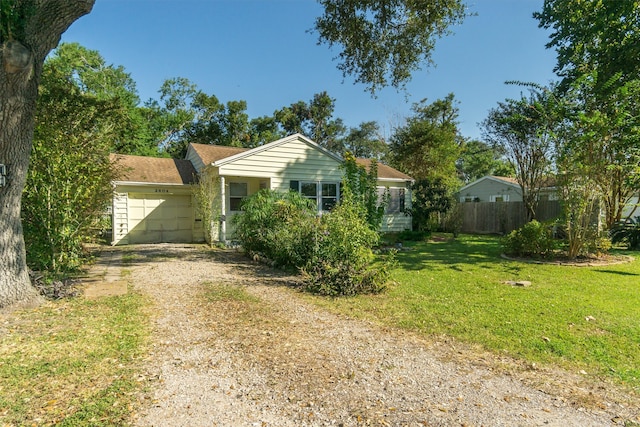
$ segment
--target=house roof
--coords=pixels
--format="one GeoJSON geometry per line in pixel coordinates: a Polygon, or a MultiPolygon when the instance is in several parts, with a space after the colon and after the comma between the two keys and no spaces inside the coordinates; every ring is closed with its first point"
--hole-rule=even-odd
{"type": "Polygon", "coordinates": [[[224,146],[192,143],[190,145],[206,166],[208,165],[243,152],[249,151],[249,148],[244,148],[224,146]]]}
{"type": "MultiPolygon", "coordinates": [[[[397,180],[411,181],[414,179],[409,176],[389,166],[379,162],[377,162],[378,178],[384,180],[384,179],[397,180]]],[[[368,170],[371,164],[371,159],[357,158],[356,163],[364,167],[368,170]]]]}
{"type": "Polygon", "coordinates": [[[472,182],[464,186],[457,191],[461,192],[471,187],[472,187],[481,182],[487,180],[498,182],[511,186],[515,187],[519,189],[519,185],[516,179],[509,177],[495,176],[487,175],[472,182]]]}
{"type": "MultiPolygon", "coordinates": [[[[196,182],[197,171],[190,160],[179,160],[167,158],[160,158],[115,154],[111,154],[111,161],[117,163],[120,171],[119,181],[146,183],[189,184],[196,182]]],[[[298,139],[314,147],[337,161],[341,162],[342,158],[336,154],[329,151],[300,134],[295,134],[253,149],[205,144],[190,144],[191,149],[198,155],[205,165],[212,165],[219,166],[290,141],[294,139],[298,139]]],[[[389,166],[378,162],[378,179],[396,181],[412,181],[411,177],[389,166]]],[[[359,165],[369,168],[371,163],[371,159],[355,159],[359,165]]]]}
{"type": "MultiPolygon", "coordinates": [[[[311,140],[300,134],[295,134],[252,149],[203,144],[189,144],[205,165],[215,164],[215,166],[220,166],[243,157],[249,156],[254,154],[288,142],[295,139],[301,140],[340,162],[343,161],[342,157],[334,153],[327,150],[311,140]]],[[[394,180],[411,181],[411,177],[391,167],[378,162],[378,178],[382,180],[394,180]]],[[[368,169],[371,163],[371,159],[356,158],[358,164],[368,169]]]]}
{"type": "Polygon", "coordinates": [[[519,185],[518,181],[514,178],[510,177],[498,176],[487,176],[492,179],[502,181],[508,184],[515,185],[519,186],[519,185]]]}
{"type": "MultiPolygon", "coordinates": [[[[462,187],[459,191],[460,192],[469,188],[473,186],[482,181],[487,180],[496,181],[520,189],[520,185],[516,179],[511,177],[497,176],[487,175],[472,182],[462,187]]],[[[552,176],[543,180],[541,184],[541,189],[553,190],[556,184],[555,180],[552,176]]]]}
{"type": "Polygon", "coordinates": [[[188,160],[180,160],[168,158],[158,158],[128,155],[114,154],[110,154],[110,160],[115,163],[118,170],[118,180],[130,182],[148,183],[179,184],[185,185],[195,183],[197,179],[197,173],[192,163],[188,160]]]}

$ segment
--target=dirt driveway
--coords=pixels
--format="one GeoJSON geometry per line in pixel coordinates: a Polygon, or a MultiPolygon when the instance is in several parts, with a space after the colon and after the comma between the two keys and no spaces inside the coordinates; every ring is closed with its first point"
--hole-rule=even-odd
{"type": "Polygon", "coordinates": [[[640,416],[622,394],[601,384],[588,384],[578,375],[528,367],[456,344],[423,340],[408,334],[328,313],[304,302],[297,291],[288,286],[297,280],[252,262],[231,251],[208,252],[201,246],[183,245],[132,246],[131,281],[136,289],[153,297],[156,304],[153,346],[147,365],[150,393],[142,398],[142,408],[135,421],[140,426],[539,426],[591,426],[624,425],[624,421],[640,416]],[[225,293],[243,296],[239,298],[224,298],[225,293]]]}

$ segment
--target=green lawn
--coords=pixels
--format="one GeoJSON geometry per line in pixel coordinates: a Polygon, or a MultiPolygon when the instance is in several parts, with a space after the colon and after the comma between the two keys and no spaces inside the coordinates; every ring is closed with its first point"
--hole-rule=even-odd
{"type": "Polygon", "coordinates": [[[0,326],[0,426],[22,425],[99,426],[129,425],[137,394],[144,384],[139,380],[141,357],[146,353],[146,345],[150,331],[149,316],[145,311],[150,302],[134,292],[124,296],[104,298],[92,301],[81,297],[67,300],[52,301],[34,309],[21,310],[6,316],[0,326]]]}
{"type": "Polygon", "coordinates": [[[382,295],[316,301],[321,304],[352,316],[370,319],[384,324],[408,329],[428,336],[444,334],[469,343],[478,344],[489,350],[503,353],[532,362],[549,363],[582,370],[595,375],[605,375],[640,391],[640,252],[623,252],[636,258],[633,263],[594,267],[581,267],[534,264],[504,260],[500,256],[499,239],[489,236],[462,236],[458,239],[416,244],[411,251],[398,253],[398,266],[392,277],[397,282],[382,295]],[[527,280],[532,282],[531,287],[514,287],[502,283],[510,280],[527,280]]]}

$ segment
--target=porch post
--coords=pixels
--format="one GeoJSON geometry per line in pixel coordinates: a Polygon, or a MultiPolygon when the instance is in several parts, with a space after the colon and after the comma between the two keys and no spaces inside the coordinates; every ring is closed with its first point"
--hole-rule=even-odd
{"type": "Polygon", "coordinates": [[[226,200],[225,177],[221,175],[220,180],[220,188],[221,200],[220,207],[221,205],[220,220],[220,229],[219,238],[220,242],[226,242],[226,200]]]}

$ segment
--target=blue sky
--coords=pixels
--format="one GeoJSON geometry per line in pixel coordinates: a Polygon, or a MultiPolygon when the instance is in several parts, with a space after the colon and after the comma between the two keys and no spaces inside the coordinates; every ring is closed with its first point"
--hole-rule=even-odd
{"type": "Polygon", "coordinates": [[[386,135],[410,114],[412,104],[426,98],[430,102],[453,92],[459,102],[461,132],[465,137],[481,138],[481,132],[477,125],[486,117],[488,110],[506,98],[519,96],[522,88],[503,84],[508,80],[528,81],[544,84],[554,80],[555,51],[545,49],[549,34],[538,26],[531,13],[541,8],[543,0],[467,0],[468,10],[478,15],[468,17],[462,24],[453,28],[454,34],[438,41],[433,57],[438,66],[416,72],[407,87],[408,95],[391,88],[381,90],[375,99],[360,85],[342,76],[333,59],[339,52],[317,44],[317,35],[309,32],[322,10],[315,0],[97,0],[92,13],[78,20],[63,36],[62,41],[77,42],[90,49],[98,50],[108,63],[123,66],[136,82],[141,100],[158,97],[158,91],[165,78],[186,77],[208,94],[215,94],[220,101],[246,100],[250,118],[266,115],[300,100],[309,102],[315,93],[325,91],[336,100],[335,117],[341,117],[347,126],[354,127],[365,121],[378,121],[386,135]]]}

